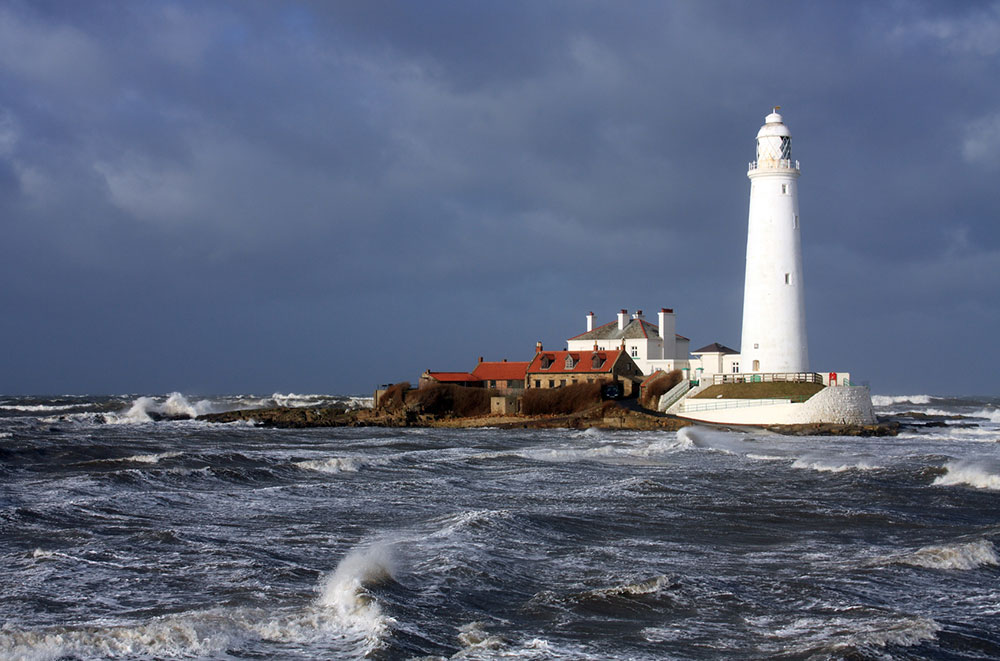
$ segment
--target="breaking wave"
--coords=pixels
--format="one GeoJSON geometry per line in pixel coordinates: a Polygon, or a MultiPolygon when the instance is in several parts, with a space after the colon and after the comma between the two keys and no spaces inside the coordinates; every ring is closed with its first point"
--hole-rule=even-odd
{"type": "Polygon", "coordinates": [[[660,575],[646,580],[614,586],[572,593],[562,594],[546,590],[535,594],[529,602],[529,606],[538,607],[562,607],[607,610],[615,610],[615,604],[637,600],[658,599],[668,592],[677,590],[680,586],[668,576],[660,575]]]}
{"type": "Polygon", "coordinates": [[[261,401],[259,407],[272,406],[298,408],[343,405],[350,409],[365,408],[372,408],[374,401],[373,397],[323,395],[319,394],[273,393],[269,398],[261,401]]]}
{"type": "Polygon", "coordinates": [[[134,455],[120,458],[104,459],[93,460],[85,463],[132,463],[155,464],[162,460],[180,456],[184,453],[177,451],[134,455]]]}
{"type": "Polygon", "coordinates": [[[783,658],[829,658],[831,653],[838,657],[882,658],[880,651],[890,646],[914,646],[936,638],[942,626],[929,617],[895,614],[866,607],[846,608],[839,616],[801,616],[789,621],[779,616],[748,617],[749,623],[762,631],[769,641],[763,648],[771,648],[783,658]]]}
{"type": "Polygon", "coordinates": [[[7,404],[0,404],[0,410],[14,411],[36,413],[52,413],[76,410],[86,407],[88,404],[69,404],[47,405],[42,404],[36,405],[18,405],[6,403],[7,404]]]}
{"type": "MultiPolygon", "coordinates": [[[[125,658],[205,657],[253,647],[260,642],[300,643],[336,641],[335,657],[365,657],[379,647],[393,620],[383,615],[367,588],[391,578],[391,562],[386,547],[374,547],[349,553],[320,587],[321,594],[315,603],[299,609],[219,608],[161,616],[139,624],[58,626],[28,630],[17,629],[7,626],[0,629],[0,658],[23,659],[27,661],[82,657],[125,658]]],[[[38,550],[33,554],[36,559],[57,558],[64,554],[38,550]]]]}
{"type": "Polygon", "coordinates": [[[386,544],[377,544],[368,547],[356,549],[347,554],[323,583],[317,604],[332,611],[340,621],[362,636],[370,648],[378,647],[395,620],[383,614],[379,604],[368,588],[393,580],[394,564],[390,546],[386,544]]]}
{"type": "Polygon", "coordinates": [[[854,470],[866,471],[878,469],[880,467],[864,461],[845,462],[837,459],[816,459],[803,457],[793,462],[792,467],[799,469],[808,469],[820,472],[824,472],[839,473],[854,470]]]}
{"type": "Polygon", "coordinates": [[[930,546],[924,547],[910,554],[895,558],[895,563],[919,567],[937,569],[970,570],[986,565],[1000,565],[1000,559],[993,544],[985,539],[973,542],[930,546]]]}
{"type": "Polygon", "coordinates": [[[944,486],[967,485],[977,488],[992,490],[1000,490],[1000,471],[995,465],[972,461],[952,461],[945,465],[945,473],[939,476],[933,481],[933,485],[944,486]]]}
{"type": "Polygon", "coordinates": [[[968,417],[979,418],[983,418],[995,423],[1000,423],[1000,409],[996,408],[984,408],[980,410],[969,414],[968,417]]]}
{"type": "Polygon", "coordinates": [[[331,458],[322,460],[307,460],[295,462],[295,466],[305,470],[329,473],[356,472],[360,469],[363,463],[355,459],[347,458],[331,458]]]}
{"type": "Polygon", "coordinates": [[[920,405],[926,405],[931,403],[932,396],[926,395],[900,395],[896,396],[888,395],[871,395],[873,406],[890,406],[895,404],[906,403],[920,405]]]}

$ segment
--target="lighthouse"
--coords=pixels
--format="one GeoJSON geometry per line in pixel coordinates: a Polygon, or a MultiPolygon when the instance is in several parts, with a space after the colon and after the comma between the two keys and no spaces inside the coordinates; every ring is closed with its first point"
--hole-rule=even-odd
{"type": "Polygon", "coordinates": [[[768,115],[756,138],[756,161],[749,163],[750,194],[740,364],[740,371],[779,373],[808,371],[808,361],[797,183],[800,173],[798,161],[792,159],[791,134],[778,111],[780,106],[768,115]]]}

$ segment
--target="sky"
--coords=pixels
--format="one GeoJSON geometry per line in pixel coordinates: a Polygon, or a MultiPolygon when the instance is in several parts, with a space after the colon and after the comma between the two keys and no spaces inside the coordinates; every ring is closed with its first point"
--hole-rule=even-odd
{"type": "Polygon", "coordinates": [[[537,340],[554,350],[585,329],[585,314],[610,322],[619,310],[674,308],[678,331],[698,347],[715,341],[739,349],[749,181],[755,134],[773,105],[780,105],[801,167],[799,194],[810,361],[816,371],[847,371],[880,394],[998,394],[1000,293],[1000,2],[592,2],[585,0],[286,2],[0,0],[0,392],[8,394],[111,393],[370,393],[377,384],[417,379],[424,370],[472,370],[477,360],[530,360],[537,340]]]}

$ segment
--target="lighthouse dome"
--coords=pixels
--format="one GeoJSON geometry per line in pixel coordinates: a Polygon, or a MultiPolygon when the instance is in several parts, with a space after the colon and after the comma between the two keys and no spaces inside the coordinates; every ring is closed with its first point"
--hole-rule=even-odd
{"type": "Polygon", "coordinates": [[[775,107],[772,112],[766,116],[765,123],[760,129],[756,137],[757,145],[757,157],[756,164],[751,168],[766,169],[798,167],[792,162],[791,143],[791,134],[782,117],[777,111],[779,107],[775,107]]]}
{"type": "Polygon", "coordinates": [[[790,137],[790,132],[786,125],[784,125],[782,116],[778,112],[773,112],[765,117],[765,123],[760,129],[757,135],[757,138],[776,136],[783,137],[790,137]]]}

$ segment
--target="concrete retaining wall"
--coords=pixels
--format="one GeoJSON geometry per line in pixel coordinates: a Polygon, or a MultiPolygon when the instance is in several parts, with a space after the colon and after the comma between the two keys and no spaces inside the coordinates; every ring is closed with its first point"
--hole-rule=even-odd
{"type": "Polygon", "coordinates": [[[699,400],[707,403],[731,402],[740,406],[701,411],[686,411],[685,406],[690,403],[692,407],[697,407],[698,400],[685,399],[676,412],[678,416],[689,419],[724,424],[735,424],[758,425],[828,423],[837,424],[872,424],[876,422],[869,389],[865,387],[834,386],[825,388],[804,403],[787,403],[746,406],[749,402],[739,400],[699,400]]]}

